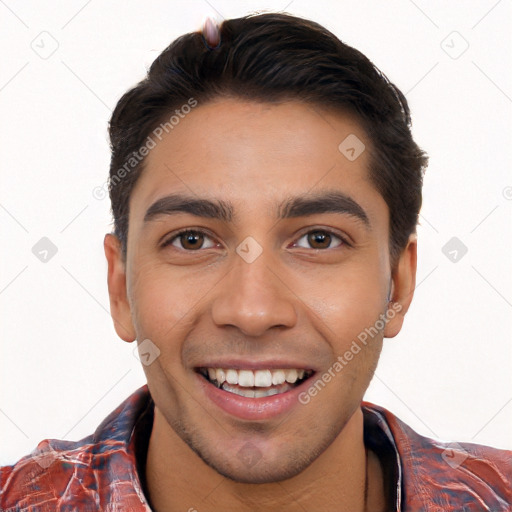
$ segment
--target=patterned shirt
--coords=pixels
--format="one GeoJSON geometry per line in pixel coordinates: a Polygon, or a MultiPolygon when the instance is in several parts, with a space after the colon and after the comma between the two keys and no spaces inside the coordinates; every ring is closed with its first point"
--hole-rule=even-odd
{"type": "MultiPolygon", "coordinates": [[[[0,467],[0,508],[1,512],[48,511],[67,511],[146,512],[151,511],[143,470],[153,421],[154,403],[149,393],[148,386],[144,385],[117,407],[99,426],[93,434],[77,442],[50,439],[40,442],[36,449],[13,465],[0,467]]],[[[386,409],[368,402],[361,402],[364,418],[364,441],[366,446],[377,454],[382,465],[389,509],[398,511],[461,512],[499,512],[512,510],[512,452],[470,443],[446,443],[421,436],[386,409]]]]}

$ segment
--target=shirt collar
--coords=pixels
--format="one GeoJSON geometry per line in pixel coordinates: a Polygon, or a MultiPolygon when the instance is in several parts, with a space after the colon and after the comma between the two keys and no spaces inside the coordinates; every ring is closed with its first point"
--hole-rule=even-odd
{"type": "Polygon", "coordinates": [[[361,408],[364,416],[364,440],[365,446],[373,451],[379,458],[383,471],[384,481],[384,485],[387,496],[388,503],[393,504],[395,511],[400,512],[402,509],[402,499],[403,479],[401,458],[393,435],[384,415],[381,411],[372,404],[368,402],[362,402],[361,408]]]}

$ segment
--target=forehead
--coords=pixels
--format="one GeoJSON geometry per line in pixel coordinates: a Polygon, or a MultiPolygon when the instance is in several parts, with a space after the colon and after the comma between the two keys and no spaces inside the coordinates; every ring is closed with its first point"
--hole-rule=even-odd
{"type": "Polygon", "coordinates": [[[143,171],[132,192],[130,200],[131,221],[141,221],[149,207],[159,198],[172,193],[215,198],[225,198],[237,208],[261,213],[261,208],[275,212],[275,204],[285,197],[314,193],[318,189],[336,189],[350,196],[379,195],[370,183],[367,172],[370,142],[359,123],[352,116],[329,113],[314,106],[298,102],[268,104],[232,99],[226,99],[197,106],[161,135],[161,140],[155,139],[156,145],[146,157],[143,171]]]}

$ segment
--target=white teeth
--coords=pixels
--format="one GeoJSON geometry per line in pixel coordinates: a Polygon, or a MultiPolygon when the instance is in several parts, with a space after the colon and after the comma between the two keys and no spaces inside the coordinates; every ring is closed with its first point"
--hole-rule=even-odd
{"type": "Polygon", "coordinates": [[[272,375],[270,371],[271,370],[259,370],[255,372],[254,373],[254,386],[261,387],[268,387],[272,385],[272,375]]]}
{"type": "Polygon", "coordinates": [[[239,386],[246,387],[253,387],[254,385],[254,373],[250,370],[240,370],[238,373],[238,382],[239,386]]]}
{"type": "Polygon", "coordinates": [[[246,389],[229,385],[229,384],[224,383],[222,387],[224,390],[238,395],[246,397],[253,398],[255,397],[255,390],[253,389],[246,389]]]}
{"type": "Polygon", "coordinates": [[[222,384],[226,379],[225,373],[223,369],[216,369],[216,379],[219,384],[222,384]]]}
{"type": "Polygon", "coordinates": [[[271,388],[267,390],[257,390],[259,389],[254,390],[254,398],[258,398],[275,395],[280,393],[280,391],[274,388],[271,388]]]}
{"type": "Polygon", "coordinates": [[[286,382],[291,383],[295,383],[298,377],[298,373],[296,369],[287,369],[286,371],[285,369],[285,374],[286,382]]]}
{"type": "Polygon", "coordinates": [[[226,383],[222,385],[222,390],[236,394],[240,396],[251,398],[260,398],[274,395],[285,392],[287,390],[279,390],[275,388],[265,389],[251,389],[232,386],[226,383]]]}
{"type": "Polygon", "coordinates": [[[282,385],[286,382],[292,384],[305,377],[311,375],[311,371],[302,369],[252,370],[245,370],[214,368],[204,368],[205,377],[207,375],[210,381],[215,381],[219,387],[225,382],[231,385],[238,385],[239,387],[250,388],[254,387],[265,388],[282,385]]]}
{"type": "Polygon", "coordinates": [[[226,372],[226,381],[230,384],[238,384],[239,377],[237,371],[233,369],[228,369],[226,372]]]}
{"type": "Polygon", "coordinates": [[[284,370],[276,370],[271,372],[272,374],[272,384],[274,385],[278,385],[283,383],[286,381],[285,374],[284,370]]]}

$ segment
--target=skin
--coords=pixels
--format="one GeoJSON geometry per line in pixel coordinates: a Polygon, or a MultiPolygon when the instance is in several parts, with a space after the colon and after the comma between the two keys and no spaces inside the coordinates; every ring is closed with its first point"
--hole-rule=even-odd
{"type": "MultiPolygon", "coordinates": [[[[146,167],[131,195],[127,259],[124,263],[118,238],[109,233],[104,238],[111,311],[118,336],[128,342],[150,339],[161,352],[152,364],[143,366],[155,405],[155,418],[148,451],[146,474],[152,507],[157,511],[209,510],[260,510],[285,512],[299,510],[364,510],[365,457],[361,401],[377,365],[384,338],[398,334],[415,289],[417,239],[412,235],[393,270],[389,258],[389,210],[384,200],[368,179],[369,140],[357,121],[346,115],[328,113],[296,101],[272,105],[227,98],[195,107],[146,157],[146,167]],[[307,405],[296,404],[286,415],[264,420],[244,421],[222,411],[202,393],[195,368],[213,357],[227,358],[235,355],[246,360],[292,359],[324,373],[366,327],[372,326],[387,309],[389,292],[392,300],[403,308],[307,405]],[[364,209],[371,228],[350,214],[326,213],[276,220],[276,206],[290,195],[303,196],[326,189],[346,193],[364,209]],[[144,213],[155,200],[174,192],[232,202],[234,222],[198,217],[186,213],[159,217],[144,226],[144,213]],[[349,161],[337,147],[350,134],[355,134],[368,148],[354,161],[349,161]],[[263,248],[260,256],[250,264],[243,260],[235,249],[249,235],[263,248]],[[172,245],[160,246],[182,228],[208,230],[203,240],[192,248],[185,237],[175,238],[172,245]],[[334,232],[325,246],[304,236],[318,228],[334,232]],[[250,445],[260,459],[251,466],[237,452],[250,445]]],[[[382,471],[376,456],[369,451],[368,466],[369,493],[367,510],[384,510],[382,471]]]]}

